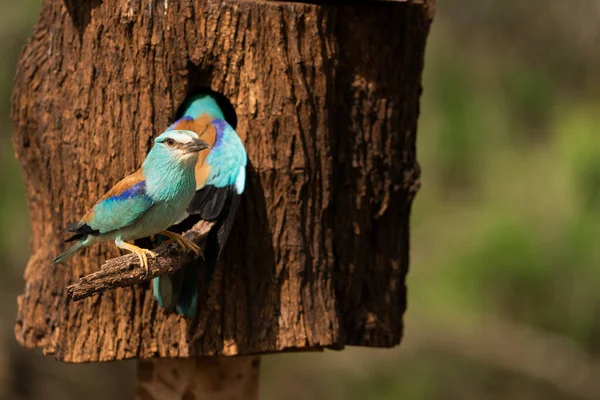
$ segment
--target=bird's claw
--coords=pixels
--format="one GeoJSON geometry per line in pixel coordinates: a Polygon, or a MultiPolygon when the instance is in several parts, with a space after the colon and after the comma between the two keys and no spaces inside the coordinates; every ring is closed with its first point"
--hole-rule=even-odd
{"type": "Polygon", "coordinates": [[[160,233],[169,237],[168,243],[173,242],[177,243],[183,250],[189,250],[193,252],[197,256],[201,256],[201,250],[199,246],[193,242],[189,240],[183,236],[172,232],[165,231],[160,233]]]}
{"type": "Polygon", "coordinates": [[[138,248],[135,252],[139,259],[140,265],[145,270],[145,274],[147,277],[150,273],[149,265],[147,256],[149,255],[154,259],[156,259],[158,255],[154,252],[150,250],[142,248],[138,248]]]}
{"type": "Polygon", "coordinates": [[[147,277],[150,272],[147,255],[149,255],[155,259],[159,255],[148,249],[142,248],[132,244],[119,240],[114,241],[119,248],[135,253],[139,260],[140,265],[144,270],[147,277]]]}

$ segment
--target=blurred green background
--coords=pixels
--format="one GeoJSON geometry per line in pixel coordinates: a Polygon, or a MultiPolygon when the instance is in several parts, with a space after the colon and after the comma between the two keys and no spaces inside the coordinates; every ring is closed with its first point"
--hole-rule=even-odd
{"type": "MultiPolygon", "coordinates": [[[[418,145],[423,185],[415,201],[412,223],[411,271],[408,277],[409,303],[403,344],[394,350],[348,349],[342,352],[269,356],[263,359],[262,399],[418,399],[600,399],[600,223],[600,0],[534,0],[518,2],[495,0],[440,0],[427,51],[418,145]]],[[[76,366],[63,364],[18,347],[12,335],[16,296],[22,289],[22,273],[28,257],[28,227],[23,184],[10,142],[9,99],[16,59],[37,17],[39,1],[0,1],[0,144],[0,226],[5,234],[0,244],[0,300],[0,399],[130,399],[135,365],[128,363],[76,366]]]]}

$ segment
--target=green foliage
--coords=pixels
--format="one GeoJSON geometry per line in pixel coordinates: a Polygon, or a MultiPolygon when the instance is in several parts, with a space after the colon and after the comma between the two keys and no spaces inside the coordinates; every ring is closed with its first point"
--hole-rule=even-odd
{"type": "Polygon", "coordinates": [[[0,190],[0,231],[5,232],[10,232],[10,234],[4,236],[0,243],[0,268],[5,274],[7,268],[15,268],[18,272],[21,268],[16,261],[23,262],[28,250],[28,243],[26,239],[29,231],[29,225],[26,207],[26,203],[23,184],[17,162],[15,161],[9,138],[0,136],[0,186],[3,190],[0,190]]]}
{"type": "MultiPolygon", "coordinates": [[[[416,253],[412,267],[412,305],[447,314],[462,313],[493,314],[568,336],[584,347],[593,347],[589,341],[597,327],[600,293],[597,289],[600,277],[597,267],[600,253],[597,244],[600,231],[600,145],[597,134],[600,129],[600,118],[592,105],[569,98],[558,106],[546,97],[553,89],[548,80],[516,67],[512,61],[506,73],[497,75],[497,81],[487,81],[486,87],[499,95],[487,95],[484,88],[476,97],[467,84],[452,85],[452,99],[448,98],[448,86],[444,83],[431,87],[428,95],[446,110],[438,116],[445,126],[442,132],[421,128],[420,137],[432,135],[442,142],[452,136],[451,129],[462,129],[457,135],[459,144],[440,146],[449,153],[445,159],[463,161],[439,162],[445,158],[429,159],[433,155],[425,150],[420,158],[425,175],[432,178],[416,200],[413,226],[416,236],[415,252],[420,252],[418,241],[427,239],[429,249],[444,248],[444,254],[426,255],[423,260],[416,253]],[[504,113],[501,118],[510,122],[512,129],[496,133],[491,147],[477,130],[465,127],[482,125],[481,131],[495,131],[492,118],[482,118],[473,124],[453,122],[445,113],[462,115],[464,108],[477,115],[486,115],[486,109],[504,113]],[[454,200],[438,189],[427,189],[428,186],[441,187],[448,184],[447,176],[465,175],[465,160],[479,159],[470,172],[474,181],[470,188],[460,187],[461,197],[454,200]],[[421,280],[421,268],[434,271],[421,280]],[[480,141],[478,145],[461,145],[480,141]],[[502,107],[505,100],[512,106],[502,107]],[[478,150],[484,155],[472,154],[478,150]]],[[[455,70],[451,66],[444,75],[456,81],[455,70]]]]}

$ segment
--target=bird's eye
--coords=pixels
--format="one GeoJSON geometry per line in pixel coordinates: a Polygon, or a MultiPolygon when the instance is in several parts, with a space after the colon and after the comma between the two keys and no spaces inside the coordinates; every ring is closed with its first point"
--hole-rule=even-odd
{"type": "Polygon", "coordinates": [[[168,146],[173,146],[175,144],[175,140],[170,138],[165,140],[165,144],[168,146]]]}

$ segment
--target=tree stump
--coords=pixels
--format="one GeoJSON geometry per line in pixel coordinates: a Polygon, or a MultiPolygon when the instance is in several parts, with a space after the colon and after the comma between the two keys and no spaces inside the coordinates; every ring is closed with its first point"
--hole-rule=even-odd
{"type": "Polygon", "coordinates": [[[79,363],[111,360],[245,355],[328,348],[340,349],[347,345],[386,347],[398,345],[402,335],[402,315],[406,306],[405,278],[408,268],[410,205],[419,187],[419,167],[414,153],[425,44],[433,12],[433,1],[371,2],[344,6],[250,0],[172,0],[144,2],[138,0],[44,1],[36,26],[21,55],[14,83],[11,112],[15,127],[13,142],[24,173],[32,231],[32,255],[26,268],[24,293],[19,297],[15,334],[21,346],[37,347],[63,361],[79,363]],[[98,269],[104,260],[120,255],[113,244],[95,245],[64,265],[51,266],[50,260],[64,249],[65,224],[80,217],[111,185],[140,166],[155,137],[168,127],[187,94],[205,87],[225,95],[237,112],[237,130],[249,153],[247,188],[232,233],[208,291],[201,301],[197,318],[190,320],[163,311],[153,300],[149,283],[113,290],[76,302],[68,299],[64,288],[98,269]]]}

